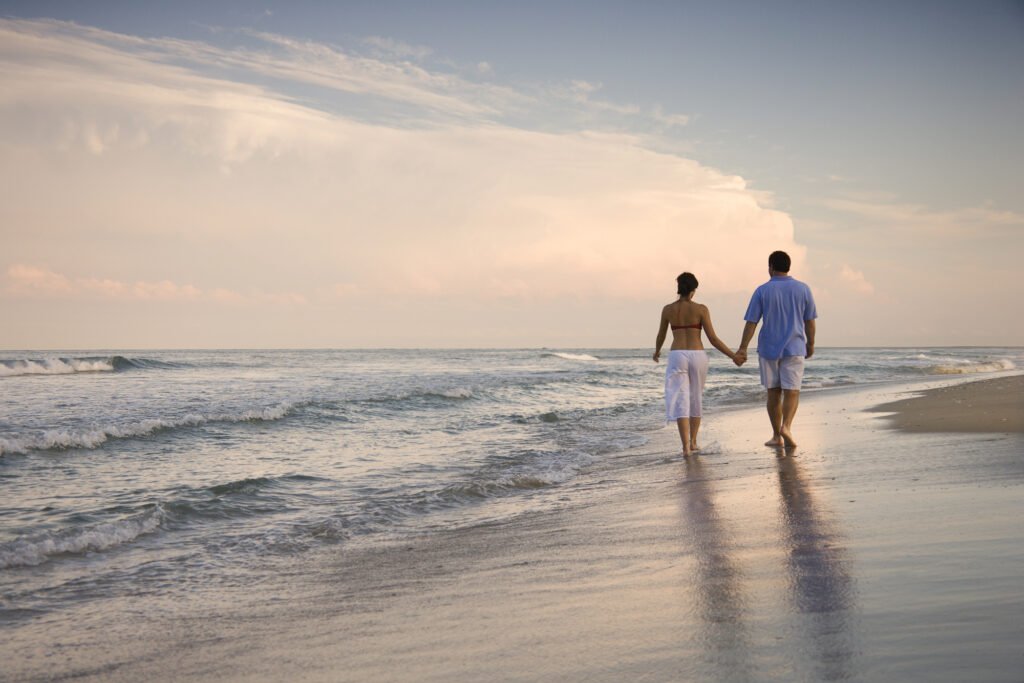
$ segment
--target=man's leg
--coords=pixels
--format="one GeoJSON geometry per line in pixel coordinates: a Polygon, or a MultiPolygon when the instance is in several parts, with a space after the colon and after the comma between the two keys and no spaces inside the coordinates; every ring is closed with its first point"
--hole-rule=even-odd
{"type": "Polygon", "coordinates": [[[792,435],[792,424],[799,404],[800,390],[804,369],[804,358],[797,356],[783,358],[780,362],[780,379],[783,390],[782,405],[782,421],[781,428],[779,433],[786,447],[791,448],[797,445],[792,435]]]}
{"type": "Polygon", "coordinates": [[[792,436],[791,429],[794,418],[798,408],[800,393],[798,389],[786,389],[782,391],[781,420],[781,429],[777,432],[782,439],[786,447],[794,447],[797,445],[792,436]]]}
{"type": "Polygon", "coordinates": [[[701,422],[701,417],[689,417],[690,427],[690,448],[694,451],[699,450],[697,443],[697,437],[701,422]]]}
{"type": "Polygon", "coordinates": [[[781,433],[783,422],[783,390],[780,388],[771,388],[767,390],[767,410],[773,433],[772,438],[764,444],[770,446],[780,446],[784,445],[783,439],[781,433]]]}

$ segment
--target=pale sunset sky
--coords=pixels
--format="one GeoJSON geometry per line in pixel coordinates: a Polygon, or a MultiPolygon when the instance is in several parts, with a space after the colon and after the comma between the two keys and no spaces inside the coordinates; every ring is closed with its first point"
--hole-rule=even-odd
{"type": "Polygon", "coordinates": [[[794,256],[793,275],[811,284],[819,306],[819,346],[1024,345],[1024,132],[1024,2],[943,2],[241,2],[39,2],[0,3],[0,349],[63,349],[346,347],[652,347],[661,306],[675,298],[675,276],[688,269],[701,280],[696,299],[709,305],[719,336],[735,347],[750,292],[767,278],[766,255],[779,248],[794,256]]]}

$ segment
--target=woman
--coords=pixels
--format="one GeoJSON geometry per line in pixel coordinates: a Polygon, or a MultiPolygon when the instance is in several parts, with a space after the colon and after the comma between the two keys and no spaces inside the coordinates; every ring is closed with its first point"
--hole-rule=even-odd
{"type": "Polygon", "coordinates": [[[678,300],[665,306],[662,311],[653,359],[657,363],[670,326],[673,333],[673,339],[667,362],[665,386],[666,420],[676,422],[682,442],[684,457],[698,450],[697,435],[701,422],[703,389],[705,384],[709,361],[701,340],[701,330],[705,332],[711,344],[738,365],[742,364],[735,353],[716,336],[707,306],[692,301],[699,282],[692,273],[685,272],[677,277],[678,300]]]}

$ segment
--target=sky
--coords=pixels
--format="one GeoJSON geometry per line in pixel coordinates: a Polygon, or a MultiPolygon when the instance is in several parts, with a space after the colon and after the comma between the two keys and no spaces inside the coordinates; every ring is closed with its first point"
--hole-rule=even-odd
{"type": "Polygon", "coordinates": [[[708,305],[719,337],[736,346],[752,289],[767,279],[767,255],[778,248],[793,255],[792,275],[811,285],[818,305],[818,346],[1024,345],[1020,264],[1024,253],[1024,2],[1010,2],[403,2],[0,2],[0,349],[536,347],[653,347],[661,306],[675,299],[675,276],[690,270],[701,282],[695,299],[708,305]]]}

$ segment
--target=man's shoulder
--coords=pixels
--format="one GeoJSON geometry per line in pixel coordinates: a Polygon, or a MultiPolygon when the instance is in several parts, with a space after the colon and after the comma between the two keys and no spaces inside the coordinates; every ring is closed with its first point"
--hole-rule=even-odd
{"type": "Polygon", "coordinates": [[[810,291],[810,287],[807,283],[792,277],[779,281],[779,283],[788,288],[810,291]]]}
{"type": "Polygon", "coordinates": [[[809,285],[803,281],[795,280],[794,281],[800,288],[808,293],[810,293],[811,289],[809,285]]]}

